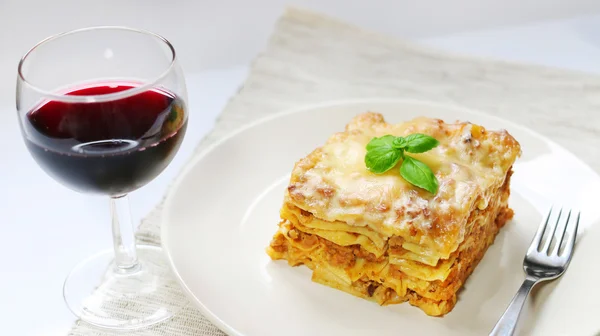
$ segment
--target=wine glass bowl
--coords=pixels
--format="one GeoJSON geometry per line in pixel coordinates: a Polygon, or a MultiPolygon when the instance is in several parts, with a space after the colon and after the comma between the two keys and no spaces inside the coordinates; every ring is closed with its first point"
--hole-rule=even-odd
{"type": "MultiPolygon", "coordinates": [[[[27,112],[23,128],[26,135],[25,139],[28,149],[41,167],[58,181],[76,191],[113,195],[123,195],[141,187],[154,178],[169,164],[180,145],[186,129],[185,109],[183,101],[167,91],[156,89],[149,90],[109,101],[81,102],[67,102],[55,100],[46,101],[34,109],[27,112]]],[[[120,82],[109,83],[103,82],[68,92],[65,95],[80,95],[117,92],[127,93],[135,84],[120,82]]]]}
{"type": "Polygon", "coordinates": [[[163,263],[160,248],[156,246],[136,246],[127,197],[128,193],[142,187],[156,177],[169,165],[182,143],[187,127],[187,95],[184,77],[173,47],[165,38],[150,32],[123,27],[91,27],[49,37],[32,48],[20,61],[18,70],[16,104],[23,138],[31,155],[45,172],[64,186],[79,192],[106,195],[110,200],[113,237],[113,252],[99,254],[84,261],[73,270],[65,282],[64,295],[68,307],[84,321],[107,328],[128,329],[147,326],[165,320],[180,308],[161,299],[166,294],[172,295],[174,282],[168,275],[168,267],[163,263]],[[143,307],[132,308],[127,301],[134,299],[145,303],[143,307]],[[138,249],[142,255],[138,261],[138,249]]]}
{"type": "Polygon", "coordinates": [[[187,123],[186,105],[187,95],[181,69],[177,63],[174,50],[168,41],[157,35],[132,29],[113,27],[97,27],[66,33],[44,40],[25,55],[19,65],[17,88],[17,107],[26,144],[38,164],[50,175],[64,185],[77,191],[116,195],[122,195],[141,187],[154,178],[170,163],[183,138],[187,123]]]}

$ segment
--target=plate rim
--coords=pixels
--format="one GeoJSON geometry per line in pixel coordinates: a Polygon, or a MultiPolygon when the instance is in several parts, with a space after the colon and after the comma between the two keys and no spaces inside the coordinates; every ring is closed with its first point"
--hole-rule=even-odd
{"type": "Polygon", "coordinates": [[[228,335],[241,336],[246,336],[229,325],[215,314],[196,297],[183,280],[174,263],[167,240],[167,229],[174,196],[182,183],[196,165],[206,156],[223,143],[247,130],[272,120],[309,110],[338,106],[371,103],[384,104],[408,104],[428,106],[434,108],[440,108],[460,111],[497,120],[521,131],[527,133],[531,136],[544,141],[558,148],[575,160],[585,169],[600,178],[599,174],[588,164],[566,148],[548,137],[525,126],[503,118],[475,109],[463,106],[453,102],[446,103],[415,99],[393,98],[358,98],[352,99],[330,100],[283,110],[250,122],[231,131],[214,142],[187,161],[172,182],[164,198],[163,213],[161,220],[160,235],[162,249],[173,275],[186,295],[208,320],[228,335]]]}

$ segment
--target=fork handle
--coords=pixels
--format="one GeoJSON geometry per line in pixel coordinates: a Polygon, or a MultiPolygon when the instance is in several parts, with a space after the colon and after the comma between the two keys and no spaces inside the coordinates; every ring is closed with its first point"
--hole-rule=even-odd
{"type": "Polygon", "coordinates": [[[531,290],[540,280],[531,277],[527,277],[512,300],[510,304],[491,332],[489,336],[510,336],[514,334],[521,311],[531,290]]]}

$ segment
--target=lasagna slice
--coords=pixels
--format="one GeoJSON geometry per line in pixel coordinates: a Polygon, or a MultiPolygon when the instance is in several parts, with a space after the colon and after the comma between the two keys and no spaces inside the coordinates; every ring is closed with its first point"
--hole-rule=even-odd
{"type": "Polygon", "coordinates": [[[508,204],[512,166],[521,152],[519,143],[505,131],[491,131],[469,122],[447,123],[437,119],[419,118],[401,124],[387,124],[381,114],[369,112],[356,116],[346,127],[345,131],[333,135],[326,143],[295,164],[280,213],[281,221],[267,251],[272,259],[285,259],[292,266],[305,265],[313,271],[311,280],[384,305],[407,302],[420,308],[428,315],[441,316],[451,311],[456,303],[458,291],[493,242],[498,230],[514,215],[508,204]],[[397,167],[379,175],[368,171],[364,162],[367,144],[373,138],[385,135],[406,136],[415,133],[423,133],[436,138],[441,144],[426,153],[410,155],[427,164],[433,171],[440,185],[437,193],[433,194],[409,184],[400,175],[397,167]]]}

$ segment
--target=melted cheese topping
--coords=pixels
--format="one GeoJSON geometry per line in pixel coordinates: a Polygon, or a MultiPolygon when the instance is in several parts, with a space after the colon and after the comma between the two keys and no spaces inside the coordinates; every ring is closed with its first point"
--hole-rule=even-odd
{"type": "MultiPolygon", "coordinates": [[[[342,222],[352,227],[364,227],[379,234],[385,239],[395,236],[405,238],[407,249],[421,255],[429,255],[429,264],[438,259],[447,259],[463,240],[467,230],[466,225],[469,214],[474,208],[485,209],[493,192],[502,185],[509,169],[520,154],[520,147],[517,141],[505,131],[489,131],[480,126],[469,123],[449,124],[437,119],[418,118],[408,122],[394,125],[386,123],[381,114],[368,112],[355,117],[346,127],[345,132],[334,134],[325,145],[317,149],[295,165],[286,196],[291,204],[327,222],[342,222]],[[432,136],[440,142],[439,146],[428,152],[420,154],[408,154],[422,161],[432,168],[439,182],[438,194],[433,195],[406,182],[399,174],[398,167],[380,175],[369,172],[364,163],[367,143],[373,138],[385,135],[406,136],[413,133],[424,133],[432,136]]],[[[339,234],[326,237],[341,242],[344,238],[339,234]]],[[[378,243],[369,246],[373,250],[378,243]]]]}

